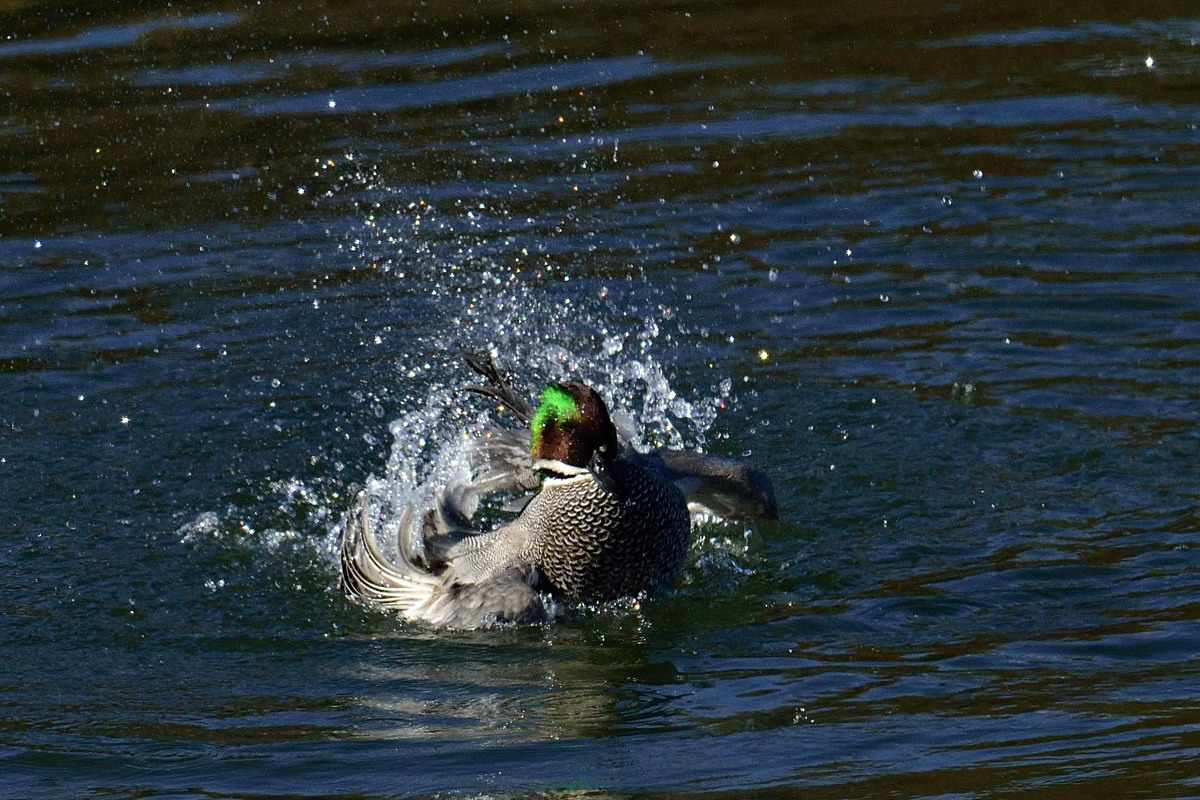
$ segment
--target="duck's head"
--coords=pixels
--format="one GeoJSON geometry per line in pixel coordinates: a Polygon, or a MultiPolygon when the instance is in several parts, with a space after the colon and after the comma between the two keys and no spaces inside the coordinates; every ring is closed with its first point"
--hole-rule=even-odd
{"type": "Polygon", "coordinates": [[[599,394],[585,384],[571,383],[550,383],[542,390],[537,408],[531,420],[531,455],[535,465],[567,473],[578,473],[584,470],[595,472],[597,462],[610,463],[618,451],[617,433],[606,406],[599,394]],[[563,464],[570,469],[559,469],[563,464]]]}

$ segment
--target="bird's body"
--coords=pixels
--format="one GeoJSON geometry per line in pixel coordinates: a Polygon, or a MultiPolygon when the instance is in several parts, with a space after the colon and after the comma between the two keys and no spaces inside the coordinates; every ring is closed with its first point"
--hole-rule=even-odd
{"type": "Polygon", "coordinates": [[[382,522],[368,490],[358,494],[343,525],[341,546],[342,584],[348,594],[400,611],[406,618],[439,627],[474,628],[506,623],[529,623],[553,619],[562,602],[599,602],[670,590],[681,571],[690,540],[689,500],[677,484],[710,487],[742,478],[741,489],[758,499],[758,507],[774,515],[774,498],[766,477],[754,470],[750,484],[725,459],[684,460],[643,455],[619,446],[607,409],[596,392],[581,384],[551,384],[544,390],[530,432],[498,432],[474,443],[472,480],[444,488],[437,502],[418,521],[412,505],[405,509],[398,524],[399,540],[395,560],[384,555],[375,535],[382,522]],[[490,531],[473,530],[470,519],[482,495],[527,491],[537,488],[515,519],[490,531]],[[419,523],[423,537],[419,548],[410,540],[419,523]]]}

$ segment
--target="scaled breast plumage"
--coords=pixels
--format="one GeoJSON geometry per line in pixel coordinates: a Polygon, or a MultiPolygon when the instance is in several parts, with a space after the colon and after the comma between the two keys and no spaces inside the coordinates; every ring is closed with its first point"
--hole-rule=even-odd
{"type": "Polygon", "coordinates": [[[682,492],[635,464],[618,460],[613,468],[624,491],[621,499],[608,492],[587,474],[564,480],[549,480],[524,510],[530,527],[539,531],[531,545],[531,556],[550,588],[573,600],[600,601],[669,589],[681,569],[688,545],[690,518],[682,492]]]}

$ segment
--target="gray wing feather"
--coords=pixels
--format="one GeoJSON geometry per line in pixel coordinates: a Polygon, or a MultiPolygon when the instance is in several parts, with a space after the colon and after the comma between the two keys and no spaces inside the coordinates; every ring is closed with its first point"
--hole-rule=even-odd
{"type": "Polygon", "coordinates": [[[537,577],[531,567],[521,568],[514,560],[502,558],[506,542],[519,539],[519,531],[500,530],[463,539],[457,546],[463,557],[454,556],[455,564],[436,573],[412,559],[409,538],[413,525],[413,506],[407,505],[400,518],[398,558],[394,563],[384,555],[375,534],[377,526],[367,489],[355,496],[343,524],[340,552],[342,589],[349,595],[398,612],[410,620],[445,628],[471,629],[506,623],[528,624],[552,619],[557,607],[546,602],[531,588],[537,577]]]}
{"type": "Polygon", "coordinates": [[[344,521],[340,547],[341,573],[341,586],[346,593],[357,598],[374,602],[386,608],[403,611],[413,608],[428,600],[438,587],[439,578],[413,563],[408,556],[406,531],[412,527],[412,505],[407,505],[400,519],[401,544],[398,562],[392,562],[383,554],[375,535],[377,524],[371,513],[371,505],[367,490],[362,490],[355,497],[344,521]]]}
{"type": "Polygon", "coordinates": [[[743,461],[679,450],[659,450],[638,457],[643,466],[676,485],[684,494],[691,510],[707,511],[727,519],[744,519],[755,518],[778,519],[778,508],[772,483],[766,473],[743,461]]]}

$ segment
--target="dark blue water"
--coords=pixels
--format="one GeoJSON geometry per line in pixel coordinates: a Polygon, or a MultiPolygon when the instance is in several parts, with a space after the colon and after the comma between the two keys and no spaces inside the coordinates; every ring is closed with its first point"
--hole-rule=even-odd
{"type": "Polygon", "coordinates": [[[785,2],[672,4],[264,3],[0,3],[0,767],[2,797],[282,797],[1190,797],[1200,793],[1200,101],[1200,16],[1186,3],[865,3],[807,7],[785,2]],[[680,587],[669,597],[581,613],[553,626],[468,633],[430,632],[345,600],[336,588],[336,525],[352,493],[373,475],[403,492],[444,475],[461,434],[489,420],[487,406],[454,390],[472,378],[460,354],[492,347],[525,391],[551,376],[588,379],[635,421],[644,442],[752,458],[775,478],[781,522],[700,527],[680,587]]]}

